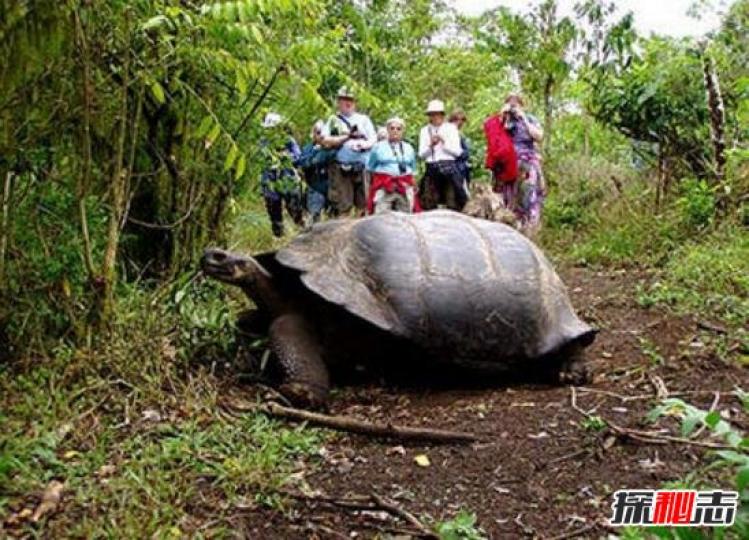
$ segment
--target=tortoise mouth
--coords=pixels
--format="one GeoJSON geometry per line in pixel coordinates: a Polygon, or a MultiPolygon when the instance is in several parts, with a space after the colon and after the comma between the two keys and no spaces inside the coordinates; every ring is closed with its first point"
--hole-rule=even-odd
{"type": "Polygon", "coordinates": [[[245,277],[247,264],[250,260],[246,257],[242,256],[217,248],[206,249],[201,260],[201,269],[208,276],[218,280],[230,283],[236,283],[240,281],[245,277]]]}

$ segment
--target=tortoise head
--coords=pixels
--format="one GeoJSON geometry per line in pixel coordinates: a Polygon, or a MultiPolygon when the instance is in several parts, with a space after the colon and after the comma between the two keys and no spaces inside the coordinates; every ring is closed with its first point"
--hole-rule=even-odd
{"type": "Polygon", "coordinates": [[[205,274],[213,278],[228,284],[239,286],[245,288],[252,288],[261,280],[270,278],[270,274],[255,258],[239,253],[231,252],[216,248],[207,248],[201,260],[201,267],[205,274]]]}

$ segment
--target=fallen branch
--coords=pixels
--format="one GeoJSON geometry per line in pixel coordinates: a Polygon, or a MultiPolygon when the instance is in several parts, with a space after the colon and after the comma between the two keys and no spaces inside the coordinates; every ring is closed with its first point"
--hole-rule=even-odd
{"type": "Polygon", "coordinates": [[[575,458],[581,456],[585,454],[591,454],[590,450],[586,448],[583,448],[570,453],[569,453],[553,459],[547,462],[544,466],[547,466],[558,463],[575,458]]]}
{"type": "Polygon", "coordinates": [[[665,383],[662,378],[656,375],[650,375],[650,380],[652,384],[656,394],[656,398],[659,400],[664,400],[668,398],[669,394],[668,388],[666,387],[665,383]]]}
{"type": "Polygon", "coordinates": [[[439,429],[422,428],[376,423],[340,415],[328,415],[285,406],[273,402],[257,405],[232,402],[227,405],[236,410],[261,412],[274,417],[307,422],[313,425],[325,427],[336,430],[365,435],[411,441],[419,441],[437,443],[467,444],[477,441],[479,437],[470,433],[439,429]]]}
{"type": "MultiPolygon", "coordinates": [[[[610,391],[587,387],[576,387],[577,390],[583,393],[592,393],[607,396],[618,399],[624,403],[633,401],[650,400],[656,399],[653,394],[625,395],[610,391]]],[[[696,391],[684,391],[668,392],[667,398],[691,396],[714,395],[715,391],[709,390],[702,391],[698,390],[696,391]]],[[[731,393],[730,391],[726,391],[724,392],[731,393]]]]}
{"type": "Polygon", "coordinates": [[[547,540],[564,540],[577,537],[594,529],[597,527],[597,523],[592,523],[570,532],[551,537],[547,540]]]}
{"type": "Polygon", "coordinates": [[[335,498],[319,494],[315,495],[306,495],[292,492],[282,491],[281,493],[301,501],[327,504],[355,511],[374,511],[381,510],[392,516],[400,519],[413,526],[415,531],[408,531],[417,536],[437,540],[438,536],[415,516],[406,510],[400,507],[394,502],[375,493],[368,496],[360,495],[356,495],[343,498],[335,498]]]}
{"type": "Polygon", "coordinates": [[[386,511],[392,515],[395,515],[403,519],[417,529],[426,538],[431,538],[438,539],[437,535],[427,527],[417,518],[412,514],[404,509],[396,505],[394,502],[387,500],[375,493],[371,493],[371,500],[380,508],[386,511]]]}
{"type": "Polygon", "coordinates": [[[696,322],[698,328],[714,332],[720,334],[728,334],[728,329],[720,325],[715,324],[708,321],[701,321],[696,322]]]}
{"type": "Polygon", "coordinates": [[[626,436],[639,441],[654,444],[659,444],[676,443],[714,449],[735,449],[735,447],[729,444],[705,441],[699,441],[652,432],[619,426],[608,421],[604,420],[610,429],[619,435],[626,436]]]}
{"type": "MultiPolygon", "coordinates": [[[[720,399],[720,392],[716,391],[714,395],[714,398],[708,410],[708,414],[716,410],[718,406],[720,399]]],[[[692,438],[697,438],[706,429],[707,425],[703,423],[692,435],[692,438]]]]}

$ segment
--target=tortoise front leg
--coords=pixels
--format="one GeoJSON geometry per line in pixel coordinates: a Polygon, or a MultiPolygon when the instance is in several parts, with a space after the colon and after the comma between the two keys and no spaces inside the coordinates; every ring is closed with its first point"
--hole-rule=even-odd
{"type": "Polygon", "coordinates": [[[590,382],[592,377],[589,364],[586,358],[584,348],[579,346],[573,346],[569,352],[564,357],[561,363],[558,374],[558,379],[559,383],[569,385],[582,385],[590,382]]]}
{"type": "Polygon", "coordinates": [[[253,339],[266,336],[271,322],[270,316],[264,311],[257,309],[248,309],[241,312],[237,317],[236,326],[241,333],[253,339]]]}
{"type": "Polygon", "coordinates": [[[313,407],[322,406],[327,396],[330,384],[328,370],[322,358],[321,346],[314,331],[302,315],[286,314],[278,317],[272,322],[269,333],[271,348],[278,360],[282,378],[279,388],[282,394],[296,404],[313,407]]]}

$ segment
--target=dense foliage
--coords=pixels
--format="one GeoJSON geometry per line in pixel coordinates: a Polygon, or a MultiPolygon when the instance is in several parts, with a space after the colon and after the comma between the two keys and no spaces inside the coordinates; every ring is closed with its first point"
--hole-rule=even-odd
{"type": "MultiPolygon", "coordinates": [[[[218,394],[213,377],[239,350],[231,332],[237,304],[231,292],[204,282],[196,270],[196,258],[207,244],[218,242],[257,251],[275,245],[258,198],[261,120],[268,110],[282,114],[297,140],[306,140],[313,122],[332,113],[334,91],[343,83],[355,89],[361,107],[380,125],[395,113],[406,119],[406,138],[415,139],[427,100],[439,98],[467,112],[466,134],[473,142],[475,177],[484,182],[482,121],[500,107],[507,92],[520,91],[545,128],[544,165],[550,188],[541,243],[558,262],[647,268],[658,278],[637,290],[638,303],[703,312],[734,329],[745,352],[749,338],[742,328],[749,316],[749,0],[732,2],[720,27],[703,39],[636,35],[633,17],[606,0],[580,0],[572,16],[563,16],[556,0],[536,0],[522,13],[500,8],[474,18],[461,16],[443,0],[0,0],[0,397],[0,518],[10,497],[22,494],[66,473],[71,492],[89,494],[63,531],[78,536],[170,536],[202,477],[213,474],[216,497],[277,503],[269,493],[293,467],[292,460],[317,451],[318,432],[281,429],[260,415],[232,424],[217,415],[218,394]],[[162,403],[179,412],[172,431],[128,439],[121,428],[146,420],[130,417],[136,402],[140,411],[156,410],[162,403]],[[124,470],[111,487],[100,481],[101,468],[113,460],[124,470]],[[61,449],[75,446],[83,455],[68,456],[61,449]]],[[[475,517],[465,512],[437,528],[446,537],[475,537],[475,517]]]]}
{"type": "MultiPolygon", "coordinates": [[[[0,148],[4,211],[0,255],[2,292],[15,306],[0,313],[12,343],[43,350],[35,338],[52,336],[81,341],[92,326],[109,319],[122,282],[164,280],[189,269],[204,244],[224,237],[238,200],[253,199],[257,184],[259,119],[270,108],[284,114],[298,138],[304,138],[313,121],[330,113],[332,92],[343,82],[356,88],[362,105],[379,123],[392,113],[406,117],[413,138],[425,102],[436,95],[469,111],[468,133],[481,151],[481,120],[497,108],[505,92],[519,86],[547,127],[546,159],[561,166],[582,139],[584,154],[617,166],[628,164],[628,145],[605,128],[617,130],[636,143],[632,147],[649,165],[658,161],[668,181],[685,176],[709,179],[714,161],[702,73],[703,56],[715,61],[726,107],[727,152],[740,152],[746,113],[746,2],[736,3],[709,45],[658,37],[636,40],[629,14],[617,19],[611,3],[590,1],[579,4],[576,17],[560,17],[555,1],[545,0],[523,15],[502,8],[474,20],[461,18],[440,2],[376,1],[372,3],[281,0],[213,2],[51,2],[39,1],[4,1],[0,47],[3,57],[0,148]]],[[[551,168],[551,183],[560,181],[551,168]]]]}

